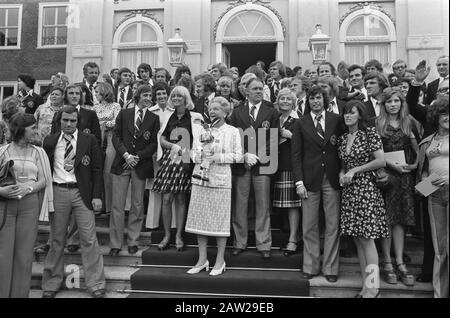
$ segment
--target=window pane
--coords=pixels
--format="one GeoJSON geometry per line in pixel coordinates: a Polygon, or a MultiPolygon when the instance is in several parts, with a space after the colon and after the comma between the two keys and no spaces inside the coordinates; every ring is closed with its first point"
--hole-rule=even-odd
{"type": "Polygon", "coordinates": [[[6,9],[0,9],[0,27],[5,26],[6,20],[5,16],[6,14],[6,9]]]}
{"type": "Polygon", "coordinates": [[[55,43],[55,28],[53,27],[45,27],[47,28],[43,28],[42,45],[54,45],[55,43]]]}
{"type": "Polygon", "coordinates": [[[0,30],[0,46],[4,46],[6,45],[5,43],[6,39],[5,30],[0,30]]]}
{"type": "Polygon", "coordinates": [[[345,45],[345,59],[348,64],[353,64],[364,65],[364,64],[366,60],[364,56],[364,45],[345,45]]]}
{"type": "Polygon", "coordinates": [[[57,21],[58,25],[65,25],[66,23],[68,13],[67,12],[67,7],[63,6],[64,7],[58,7],[57,10],[57,21]]]}
{"type": "Polygon", "coordinates": [[[369,19],[369,35],[373,36],[388,35],[388,32],[383,22],[378,18],[374,16],[370,16],[369,19]]]}
{"type": "Polygon", "coordinates": [[[137,25],[135,24],[126,29],[123,33],[120,42],[137,42],[137,25]]]}
{"type": "Polygon", "coordinates": [[[17,27],[18,25],[18,21],[19,9],[8,9],[8,26],[13,26],[17,27]]]}
{"type": "Polygon", "coordinates": [[[55,24],[55,20],[56,8],[54,7],[50,7],[48,8],[44,8],[44,25],[53,25],[55,24]]]}
{"type": "Polygon", "coordinates": [[[390,58],[390,44],[386,43],[382,43],[378,44],[369,44],[369,55],[368,59],[375,59],[379,60],[382,64],[389,63],[391,59],[390,58]]]}
{"type": "Polygon", "coordinates": [[[66,44],[67,42],[67,27],[58,27],[57,30],[57,43],[55,44],[66,44]]]}
{"type": "Polygon", "coordinates": [[[254,30],[252,34],[254,36],[259,36],[270,35],[274,36],[275,34],[274,29],[271,23],[266,17],[262,16],[262,18],[257,26],[254,30]]]}
{"type": "Polygon", "coordinates": [[[148,25],[144,24],[142,24],[142,41],[144,42],[157,41],[157,37],[156,33],[153,28],[148,25]]]}
{"type": "Polygon", "coordinates": [[[359,17],[351,23],[347,30],[347,36],[363,36],[364,34],[364,17],[359,17]]]}
{"type": "Polygon", "coordinates": [[[8,31],[7,45],[10,46],[17,46],[17,42],[18,30],[17,28],[9,28],[8,31]]]}
{"type": "Polygon", "coordinates": [[[4,100],[6,98],[13,95],[14,93],[14,87],[12,86],[4,86],[3,89],[2,99],[4,100]]]}

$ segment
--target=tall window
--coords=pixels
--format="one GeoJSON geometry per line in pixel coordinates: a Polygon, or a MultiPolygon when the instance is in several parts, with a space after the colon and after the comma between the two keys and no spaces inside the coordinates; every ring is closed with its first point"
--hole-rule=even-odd
{"type": "Polygon", "coordinates": [[[50,3],[41,3],[39,7],[39,20],[38,43],[38,47],[42,48],[45,47],[66,47],[67,41],[67,27],[68,7],[66,4],[50,3]]]}
{"type": "Polygon", "coordinates": [[[21,21],[22,19],[22,5],[0,5],[0,49],[20,48],[21,21]]]}
{"type": "Polygon", "coordinates": [[[344,21],[341,26],[340,34],[341,44],[341,54],[346,61],[351,64],[357,64],[362,65],[369,60],[373,59],[377,59],[383,64],[392,62],[396,57],[396,42],[395,27],[391,20],[382,12],[366,7],[363,9],[355,12],[349,15],[344,21]]]}
{"type": "Polygon", "coordinates": [[[15,94],[17,89],[17,82],[0,82],[0,103],[2,103],[4,99],[15,94]]]}
{"type": "Polygon", "coordinates": [[[163,34],[161,29],[158,24],[151,19],[138,14],[138,15],[124,22],[116,31],[113,41],[113,58],[116,62],[118,67],[129,67],[134,73],[140,63],[147,63],[154,67],[162,65],[163,34]]]}

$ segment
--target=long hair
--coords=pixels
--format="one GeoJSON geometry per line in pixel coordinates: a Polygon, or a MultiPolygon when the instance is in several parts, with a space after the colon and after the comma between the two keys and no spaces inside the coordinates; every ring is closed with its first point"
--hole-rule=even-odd
{"type": "Polygon", "coordinates": [[[386,110],[386,102],[396,95],[399,98],[401,102],[400,110],[398,114],[399,126],[402,131],[406,136],[410,136],[412,131],[412,122],[409,113],[408,107],[404,98],[400,90],[395,88],[386,88],[382,94],[380,105],[380,113],[376,121],[376,126],[378,131],[382,137],[388,137],[387,131],[387,127],[389,124],[389,116],[386,110]]]}
{"type": "Polygon", "coordinates": [[[182,95],[185,101],[186,109],[190,111],[194,109],[194,105],[191,98],[190,94],[187,88],[183,86],[175,86],[172,90],[168,98],[167,105],[171,108],[175,108],[172,104],[171,99],[174,94],[177,94],[182,95]]]}

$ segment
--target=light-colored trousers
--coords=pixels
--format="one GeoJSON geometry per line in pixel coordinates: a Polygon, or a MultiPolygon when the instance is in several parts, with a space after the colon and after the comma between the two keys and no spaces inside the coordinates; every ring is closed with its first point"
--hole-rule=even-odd
{"type": "Polygon", "coordinates": [[[124,171],[121,175],[113,175],[113,188],[112,211],[110,218],[110,248],[122,248],[123,242],[125,216],[124,212],[128,187],[131,181],[131,208],[128,217],[127,233],[128,239],[128,246],[138,246],[138,240],[144,218],[144,195],[146,179],[140,179],[137,175],[134,169],[124,171]]]}
{"type": "Polygon", "coordinates": [[[434,297],[439,298],[449,298],[449,216],[449,187],[445,186],[431,194],[428,200],[428,209],[430,217],[431,232],[433,245],[435,253],[433,268],[433,281],[434,297]]]}
{"type": "Polygon", "coordinates": [[[234,177],[234,188],[235,198],[234,207],[232,210],[232,223],[234,234],[234,247],[244,249],[247,247],[248,233],[248,205],[251,188],[253,185],[256,200],[255,203],[255,231],[256,247],[258,251],[270,251],[272,243],[270,220],[271,205],[270,196],[270,176],[261,175],[257,176],[252,175],[250,171],[246,171],[245,175],[234,177]]]}
{"type": "Polygon", "coordinates": [[[79,232],[81,249],[81,254],[86,286],[90,292],[104,288],[106,284],[105,280],[103,259],[98,242],[95,230],[95,219],[93,211],[87,208],[82,199],[78,189],[69,189],[56,186],[53,187],[54,197],[54,204],[55,212],[50,213],[50,222],[51,238],[50,249],[45,260],[43,277],[42,282],[42,290],[47,291],[58,291],[63,283],[64,279],[64,261],[63,259],[68,227],[71,213],[73,214],[79,232]]]}
{"type": "Polygon", "coordinates": [[[321,190],[317,192],[307,192],[308,198],[302,200],[303,210],[302,224],[304,245],[303,258],[303,272],[315,275],[320,273],[320,243],[319,220],[319,210],[320,200],[322,196],[325,218],[325,227],[324,250],[322,270],[324,275],[338,275],[339,265],[339,234],[340,200],[340,191],[333,189],[326,176],[324,174],[321,190]]]}
{"type": "MultiPolygon", "coordinates": [[[[4,210],[6,201],[0,201],[0,211],[6,212],[6,223],[2,230],[0,230],[0,298],[28,298],[29,294],[32,272],[32,264],[34,255],[33,249],[37,234],[38,227],[39,205],[37,193],[33,193],[20,200],[10,199],[8,203],[7,211],[4,210]]],[[[3,212],[0,216],[3,217],[3,212]]]]}

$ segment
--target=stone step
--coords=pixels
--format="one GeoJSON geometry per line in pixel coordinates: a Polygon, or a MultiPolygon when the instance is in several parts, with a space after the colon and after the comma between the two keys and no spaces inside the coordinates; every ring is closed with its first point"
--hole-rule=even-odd
{"type": "MultiPolygon", "coordinates": [[[[57,293],[55,298],[93,298],[90,294],[83,290],[77,289],[73,290],[63,290],[57,293]]],[[[109,292],[106,292],[105,298],[126,298],[130,296],[130,294],[128,293],[124,293],[112,291],[107,291],[109,292]]],[[[43,293],[44,292],[40,289],[32,289],[29,294],[29,298],[41,298],[43,293]]]]}

